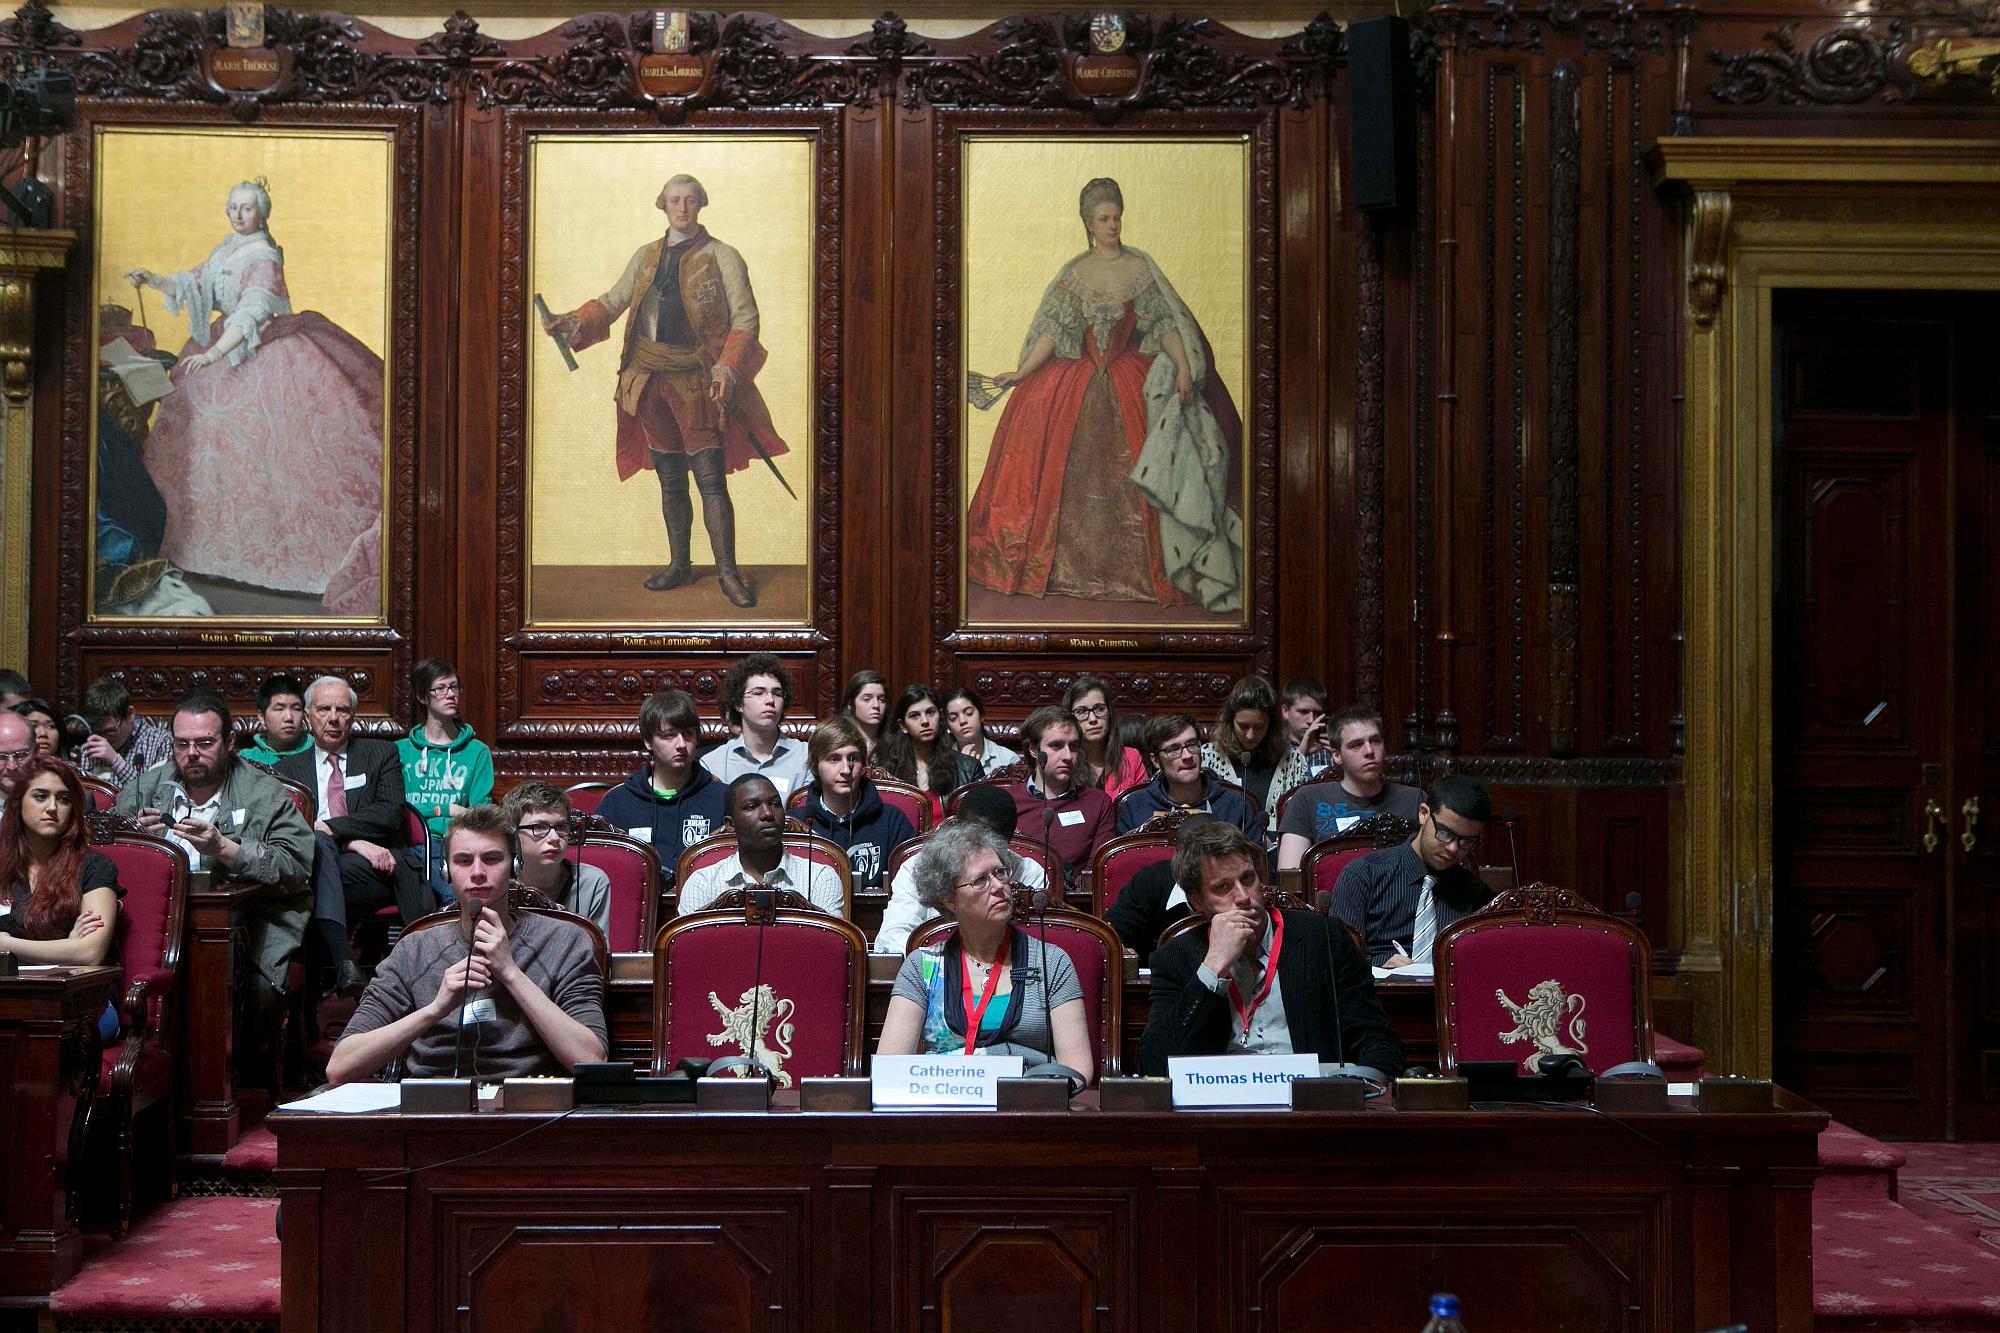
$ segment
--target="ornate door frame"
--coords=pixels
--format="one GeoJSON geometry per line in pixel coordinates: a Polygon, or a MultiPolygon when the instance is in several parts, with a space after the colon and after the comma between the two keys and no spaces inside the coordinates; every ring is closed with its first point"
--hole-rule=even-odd
{"type": "Polygon", "coordinates": [[[2000,289],[2000,144],[1978,140],[1683,138],[1662,139],[1650,155],[1655,185],[1682,195],[1686,305],[1683,314],[1683,613],[1686,746],[1679,938],[1682,986],[1694,997],[1710,1068],[1768,1076],[1774,1055],[1771,977],[1773,751],[1773,497],[1771,306],[1776,289],[1819,287],[1960,291],[2000,289]]]}

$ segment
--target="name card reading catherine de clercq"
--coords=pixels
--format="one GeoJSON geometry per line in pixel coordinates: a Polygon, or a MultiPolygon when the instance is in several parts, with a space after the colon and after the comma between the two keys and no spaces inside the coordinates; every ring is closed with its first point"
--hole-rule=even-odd
{"type": "Polygon", "coordinates": [[[1024,1064],[1022,1057],[944,1055],[876,1056],[871,1063],[872,1103],[876,1109],[925,1108],[993,1109],[997,1102],[997,1080],[1022,1076],[1024,1064]]]}
{"type": "Polygon", "coordinates": [[[1173,1104],[1177,1108],[1237,1106],[1290,1106],[1292,1081],[1319,1076],[1320,1066],[1317,1056],[1309,1053],[1288,1055],[1181,1057],[1168,1060],[1173,1104]]]}

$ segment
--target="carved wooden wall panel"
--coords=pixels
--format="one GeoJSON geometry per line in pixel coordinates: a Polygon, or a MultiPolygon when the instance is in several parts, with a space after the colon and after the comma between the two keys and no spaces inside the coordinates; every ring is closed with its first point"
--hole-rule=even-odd
{"type": "Polygon", "coordinates": [[[1324,20],[1285,40],[1251,39],[1207,19],[1124,13],[1129,91],[1091,91],[1091,13],[1021,16],[951,39],[918,35],[890,14],[853,37],[822,38],[765,15],[689,15],[694,81],[649,95],[639,75],[653,48],[652,11],[582,14],[534,38],[500,42],[463,13],[424,39],[401,38],[341,16],[265,11],[282,72],[264,91],[224,90],[205,73],[223,42],[221,11],[159,11],[87,34],[63,28],[37,0],[0,25],[0,45],[33,48],[79,76],[79,126],[43,156],[67,222],[89,230],[93,125],[373,125],[394,136],[397,343],[391,359],[389,623],[385,627],[234,631],[86,624],[91,276],[76,269],[50,322],[37,460],[38,538],[34,675],[68,701],[99,671],[122,670],[146,709],[203,680],[243,703],[271,667],[330,670],[354,679],[372,726],[408,716],[404,676],[412,658],[439,652],[459,662],[472,722],[498,748],[502,777],[611,775],[633,762],[636,701],[664,684],[689,689],[711,715],[730,656],[755,647],[778,652],[800,677],[795,717],[826,715],[852,670],[979,688],[998,722],[1016,721],[1085,666],[1109,674],[1129,709],[1212,714],[1229,681],[1246,671],[1320,674],[1337,698],[1380,703],[1412,777],[1473,773],[1519,816],[1520,857],[1530,877],[1572,882],[1616,910],[1635,907],[1670,968],[1680,731],[1679,220],[1646,181],[1645,149],[1665,133],[1985,134],[1995,112],[1982,75],[1922,73],[1939,41],[2000,36],[1995,0],[1762,0],[1754,7],[1619,3],[1438,5],[1416,25],[1418,197],[1408,214],[1360,217],[1346,198],[1350,137],[1343,33],[1324,20]],[[1245,626],[1224,631],[961,629],[958,581],[958,141],[968,130],[1243,134],[1251,145],[1252,377],[1241,405],[1252,525],[1245,626]],[[556,629],[526,616],[526,144],[542,130],[798,130],[815,143],[810,623],[793,629],[556,629]]]}

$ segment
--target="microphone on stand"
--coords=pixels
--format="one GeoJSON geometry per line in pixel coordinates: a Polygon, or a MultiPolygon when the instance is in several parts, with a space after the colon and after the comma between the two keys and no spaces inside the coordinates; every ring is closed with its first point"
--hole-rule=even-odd
{"type": "Polygon", "coordinates": [[[1522,886],[1516,837],[1516,830],[1520,822],[1519,814],[1511,810],[1503,810],[1500,815],[1500,819],[1507,832],[1509,844],[1514,887],[1518,889],[1522,886]]]}
{"type": "MultiPolygon", "coordinates": [[[[466,932],[466,962],[468,966],[467,985],[462,989],[455,1045],[453,1075],[454,1079],[462,1077],[462,1065],[467,1014],[473,1002],[473,988],[470,984],[469,964],[474,952],[474,936],[478,915],[476,901],[462,896],[459,900],[461,920],[466,932]]],[[[476,1053],[474,1064],[476,1073],[476,1053]]]]}
{"type": "Polygon", "coordinates": [[[757,918],[756,946],[753,966],[752,1007],[749,1047],[742,1055],[716,1062],[709,1067],[708,1074],[713,1077],[727,1071],[754,1070],[768,1081],[771,1077],[770,1071],[754,1053],[761,1028],[762,962],[767,922],[776,907],[776,891],[767,887],[758,886],[745,889],[747,905],[757,918]]]}

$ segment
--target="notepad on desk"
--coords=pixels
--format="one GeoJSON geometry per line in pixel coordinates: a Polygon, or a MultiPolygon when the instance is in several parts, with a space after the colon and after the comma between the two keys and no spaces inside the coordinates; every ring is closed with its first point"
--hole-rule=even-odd
{"type": "Polygon", "coordinates": [[[1391,969],[1372,967],[1373,977],[1378,980],[1393,978],[1424,981],[1434,980],[1434,967],[1432,963],[1413,963],[1402,967],[1391,969]]]}

